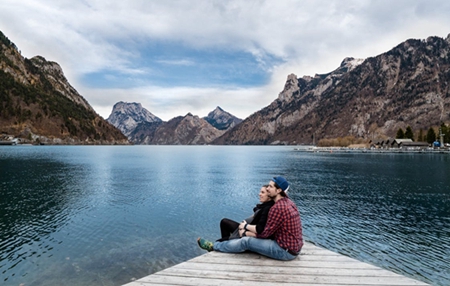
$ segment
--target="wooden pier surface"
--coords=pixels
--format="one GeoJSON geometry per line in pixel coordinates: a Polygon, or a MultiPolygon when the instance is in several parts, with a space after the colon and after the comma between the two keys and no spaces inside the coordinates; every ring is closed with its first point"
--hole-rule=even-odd
{"type": "Polygon", "coordinates": [[[316,246],[310,243],[305,242],[300,255],[294,261],[279,261],[267,258],[263,256],[251,253],[233,254],[214,252],[210,252],[127,284],[125,286],[172,285],[256,285],[260,286],[289,285],[308,285],[312,286],[323,285],[400,285],[404,286],[413,285],[429,285],[424,283],[383,269],[316,246]]]}

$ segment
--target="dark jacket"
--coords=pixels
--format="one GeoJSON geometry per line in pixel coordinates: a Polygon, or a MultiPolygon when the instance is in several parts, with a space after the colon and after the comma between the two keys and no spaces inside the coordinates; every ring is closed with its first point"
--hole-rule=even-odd
{"type": "Polygon", "coordinates": [[[267,222],[269,210],[274,205],[274,201],[271,200],[271,201],[260,204],[257,204],[255,208],[253,209],[254,213],[252,222],[250,224],[256,225],[256,229],[257,233],[262,233],[264,229],[267,222]]]}
{"type": "MultiPolygon", "coordinates": [[[[274,201],[270,201],[261,204],[257,204],[255,208],[253,209],[254,213],[251,217],[246,218],[247,223],[252,225],[256,225],[256,230],[258,234],[263,232],[264,229],[268,219],[268,215],[270,208],[274,205],[274,201]]],[[[230,239],[235,239],[240,238],[239,231],[237,227],[232,234],[229,237],[223,238],[217,241],[222,241],[230,239]]],[[[240,224],[236,222],[237,226],[238,225],[240,224]]]]}

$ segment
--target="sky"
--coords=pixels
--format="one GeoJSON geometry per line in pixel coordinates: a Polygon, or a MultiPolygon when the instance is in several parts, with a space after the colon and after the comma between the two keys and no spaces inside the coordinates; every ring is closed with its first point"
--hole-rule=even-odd
{"type": "Polygon", "coordinates": [[[111,1],[98,0],[0,0],[0,29],[18,48],[24,57],[29,58],[39,55],[60,65],[69,82],[105,120],[110,115],[114,104],[120,101],[141,103],[144,108],[165,121],[190,113],[203,117],[218,106],[236,116],[243,119],[265,107],[275,100],[283,89],[288,75],[292,73],[300,77],[328,73],[336,69],[345,57],[364,58],[373,57],[388,51],[408,39],[425,39],[431,36],[446,38],[450,33],[450,1],[446,0],[266,0],[217,1],[212,0],[141,0],[111,1]]]}

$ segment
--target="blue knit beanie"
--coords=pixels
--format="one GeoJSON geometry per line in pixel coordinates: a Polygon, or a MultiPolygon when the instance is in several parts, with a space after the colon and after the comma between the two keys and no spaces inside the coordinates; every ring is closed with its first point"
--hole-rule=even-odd
{"type": "Polygon", "coordinates": [[[273,177],[272,181],[273,180],[284,192],[287,192],[289,188],[289,184],[287,180],[284,177],[280,176],[276,176],[278,177],[273,177]]]}

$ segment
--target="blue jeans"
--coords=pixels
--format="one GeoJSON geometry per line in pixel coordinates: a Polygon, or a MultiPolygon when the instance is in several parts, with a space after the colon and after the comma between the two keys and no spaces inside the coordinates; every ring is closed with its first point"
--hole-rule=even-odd
{"type": "Polygon", "coordinates": [[[239,253],[247,251],[252,251],[271,258],[279,260],[292,260],[296,258],[296,256],[292,255],[286,250],[282,248],[278,245],[276,241],[269,239],[265,239],[250,237],[241,237],[243,238],[219,242],[215,242],[213,247],[215,251],[230,253],[239,253]]]}

